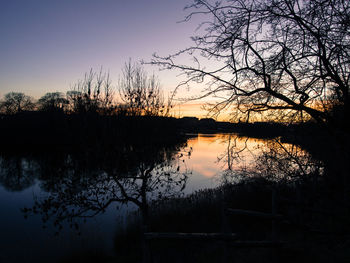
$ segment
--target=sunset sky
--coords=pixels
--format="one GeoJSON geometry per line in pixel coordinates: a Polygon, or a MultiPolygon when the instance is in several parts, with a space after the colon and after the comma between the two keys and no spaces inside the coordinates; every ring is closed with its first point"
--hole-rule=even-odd
{"type": "MultiPolygon", "coordinates": [[[[48,92],[60,91],[65,92],[80,79],[91,68],[97,71],[102,67],[105,71],[109,71],[113,81],[116,83],[124,64],[130,58],[134,61],[149,60],[155,52],[161,55],[168,55],[191,45],[190,36],[194,35],[199,22],[195,20],[190,22],[178,23],[189,13],[183,9],[186,5],[191,4],[191,0],[136,0],[130,1],[102,0],[0,0],[0,97],[10,91],[23,92],[28,95],[38,98],[48,92]]],[[[167,92],[173,90],[180,81],[177,72],[163,71],[159,72],[157,67],[146,66],[147,73],[158,75],[163,89],[167,92]]],[[[203,116],[204,112],[199,113],[200,102],[193,102],[189,104],[177,107],[180,116],[188,116],[192,115],[203,116]]],[[[179,96],[184,97],[190,96],[192,91],[186,91],[179,96]]]]}

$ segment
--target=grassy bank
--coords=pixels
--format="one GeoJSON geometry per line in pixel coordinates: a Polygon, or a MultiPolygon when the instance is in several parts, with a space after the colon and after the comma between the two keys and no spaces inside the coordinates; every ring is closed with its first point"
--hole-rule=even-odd
{"type": "MultiPolygon", "coordinates": [[[[330,195],[330,190],[320,179],[315,185],[315,178],[310,178],[306,181],[281,184],[261,178],[252,178],[244,180],[237,184],[226,185],[215,189],[209,189],[200,191],[183,198],[158,201],[151,205],[150,222],[148,232],[183,232],[187,233],[196,232],[209,233],[222,231],[236,233],[239,241],[261,241],[272,240],[271,220],[240,215],[228,216],[223,214],[223,208],[243,209],[271,213],[272,205],[271,199],[272,191],[277,192],[276,199],[277,213],[283,215],[283,219],[277,226],[277,240],[284,242],[283,246],[276,248],[242,247],[238,248],[229,243],[225,244],[219,241],[195,241],[153,240],[149,242],[149,249],[153,262],[219,262],[226,258],[228,262],[279,262],[347,262],[350,258],[350,227],[348,223],[350,218],[348,211],[337,195],[330,195]]],[[[141,231],[135,215],[125,230],[116,235],[115,245],[120,262],[139,262],[142,257],[142,250],[140,245],[141,231]]]]}

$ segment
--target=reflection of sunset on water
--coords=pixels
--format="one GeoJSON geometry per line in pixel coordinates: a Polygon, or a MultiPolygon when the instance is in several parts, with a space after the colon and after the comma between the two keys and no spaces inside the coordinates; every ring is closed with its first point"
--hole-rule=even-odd
{"type": "Polygon", "coordinates": [[[210,178],[216,175],[221,169],[221,165],[217,163],[217,158],[219,153],[223,152],[225,149],[225,145],[219,141],[217,135],[204,135],[200,134],[197,138],[190,139],[188,142],[188,146],[192,147],[193,151],[189,160],[187,160],[187,165],[190,169],[203,176],[210,178]]]}
{"type": "MultiPolygon", "coordinates": [[[[192,152],[190,157],[186,161],[186,166],[192,173],[189,184],[194,186],[188,186],[192,189],[199,187],[212,187],[216,185],[214,178],[218,179],[224,171],[238,172],[244,169],[248,169],[256,166],[256,158],[264,152],[268,152],[269,147],[268,146],[269,142],[277,141],[274,139],[258,139],[254,138],[240,137],[236,134],[199,134],[198,137],[192,138],[188,140],[188,147],[192,147],[192,152]]],[[[280,144],[287,149],[293,147],[297,147],[289,144],[280,144]]],[[[302,151],[300,148],[298,151],[302,151]]]]}
{"type": "MultiPolygon", "coordinates": [[[[244,164],[248,162],[252,161],[253,156],[253,152],[257,150],[264,141],[256,139],[248,139],[241,137],[236,137],[235,135],[225,134],[216,134],[212,135],[204,134],[199,134],[198,137],[188,140],[188,146],[193,148],[192,154],[190,158],[187,162],[187,166],[194,171],[200,175],[206,177],[211,178],[220,173],[223,169],[227,169],[227,163],[223,162],[219,162],[219,158],[223,157],[229,145],[229,140],[230,136],[234,136],[236,140],[236,150],[246,149],[240,153],[241,160],[240,161],[240,165],[244,164]]],[[[232,143],[230,146],[233,147],[232,143]]]]}

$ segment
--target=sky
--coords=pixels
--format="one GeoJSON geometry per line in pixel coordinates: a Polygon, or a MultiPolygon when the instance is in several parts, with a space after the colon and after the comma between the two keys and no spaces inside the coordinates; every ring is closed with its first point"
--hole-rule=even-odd
{"type": "MultiPolygon", "coordinates": [[[[92,68],[96,71],[102,69],[109,72],[113,82],[117,82],[123,66],[129,59],[136,61],[144,60],[149,61],[154,53],[161,55],[169,55],[192,44],[190,37],[194,35],[199,22],[195,20],[190,22],[180,23],[189,12],[183,8],[192,3],[192,0],[130,0],[126,1],[118,0],[0,0],[0,97],[11,91],[22,92],[33,97],[38,98],[48,92],[67,91],[92,68]]],[[[167,92],[173,90],[180,81],[177,72],[161,71],[156,67],[146,66],[147,73],[158,75],[163,89],[167,92]]],[[[202,115],[198,111],[201,104],[193,101],[192,105],[183,105],[178,108],[180,116],[202,115]]],[[[186,97],[186,93],[181,96],[186,97]]]]}

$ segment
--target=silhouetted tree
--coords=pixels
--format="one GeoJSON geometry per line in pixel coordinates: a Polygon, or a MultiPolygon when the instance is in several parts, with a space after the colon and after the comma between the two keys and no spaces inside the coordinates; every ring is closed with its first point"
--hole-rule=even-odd
{"type": "Polygon", "coordinates": [[[33,110],[35,105],[32,98],[28,96],[23,93],[17,92],[12,92],[5,94],[4,98],[0,103],[0,108],[1,112],[8,114],[13,114],[21,112],[27,110],[33,110]]]}
{"type": "Polygon", "coordinates": [[[142,66],[136,63],[132,64],[131,60],[125,64],[122,77],[119,81],[119,86],[118,86],[121,99],[125,104],[124,106],[128,114],[134,116],[139,116],[143,115],[148,116],[158,116],[167,115],[169,111],[169,102],[167,106],[166,104],[160,87],[160,83],[155,75],[148,76],[142,66]]]}
{"type": "Polygon", "coordinates": [[[99,73],[95,73],[91,68],[90,72],[85,74],[84,79],[80,81],[73,86],[72,90],[67,92],[67,98],[70,104],[70,109],[72,112],[79,113],[96,112],[109,113],[113,111],[113,107],[114,93],[109,74],[102,72],[102,69],[99,73]]]}
{"type": "Polygon", "coordinates": [[[210,105],[210,111],[214,116],[229,108],[232,118],[238,119],[243,116],[247,120],[257,114],[276,118],[277,117],[287,120],[303,119],[310,117],[320,123],[347,122],[349,112],[350,52],[350,2],[339,0],[330,1],[316,0],[312,1],[300,0],[251,0],[247,1],[235,0],[216,1],[196,0],[188,8],[193,11],[184,20],[189,21],[193,16],[202,16],[203,20],[198,31],[198,35],[193,37],[194,45],[173,55],[163,57],[156,55],[151,63],[169,69],[179,69],[189,78],[180,85],[188,85],[193,82],[207,85],[201,97],[214,96],[219,100],[210,105]],[[333,118],[332,110],[335,106],[344,113],[339,121],[333,118]],[[193,56],[195,63],[188,65],[181,64],[183,56],[193,56]]]}
{"type": "Polygon", "coordinates": [[[56,111],[65,111],[66,108],[69,102],[68,101],[61,92],[55,92],[51,93],[47,93],[38,100],[38,102],[39,110],[46,111],[51,111],[49,112],[56,111]]]}

